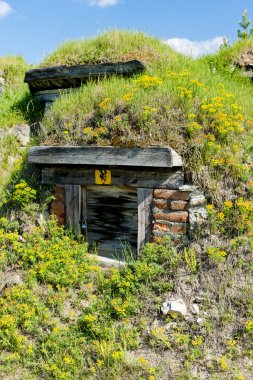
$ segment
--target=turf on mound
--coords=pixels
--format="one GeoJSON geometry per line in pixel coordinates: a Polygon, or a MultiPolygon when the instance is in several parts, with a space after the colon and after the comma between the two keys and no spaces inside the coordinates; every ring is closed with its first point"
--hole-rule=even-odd
{"type": "MultiPolygon", "coordinates": [[[[143,147],[155,145],[169,145],[183,156],[188,175],[204,189],[215,197],[219,204],[226,198],[233,199],[237,195],[250,191],[251,178],[253,87],[248,78],[242,78],[240,70],[234,70],[228,75],[213,69],[210,63],[211,57],[195,60],[177,53],[160,41],[142,34],[122,31],[113,31],[89,40],[84,40],[65,44],[44,62],[43,65],[96,62],[117,61],[132,58],[142,59],[147,70],[142,74],[130,79],[115,77],[90,83],[56,101],[42,122],[41,145],[109,145],[130,147],[134,146],[143,147]]],[[[227,53],[231,48],[231,54],[237,50],[233,47],[224,47],[227,53]]],[[[221,54],[213,55],[213,62],[221,54]]]]}

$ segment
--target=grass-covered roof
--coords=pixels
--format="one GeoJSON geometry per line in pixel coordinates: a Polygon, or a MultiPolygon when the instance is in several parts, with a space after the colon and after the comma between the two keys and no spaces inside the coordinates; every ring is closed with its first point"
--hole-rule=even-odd
{"type": "Polygon", "coordinates": [[[110,62],[137,58],[147,66],[145,72],[132,78],[114,77],[92,82],[58,99],[47,113],[42,121],[42,133],[39,140],[42,145],[108,145],[129,147],[136,146],[140,147],[169,145],[184,157],[187,172],[203,187],[216,193],[216,186],[229,189],[240,187],[244,190],[251,177],[253,86],[248,78],[243,78],[240,70],[233,64],[238,56],[252,42],[241,42],[232,47],[225,46],[215,55],[195,60],[175,52],[163,42],[140,33],[125,31],[110,31],[92,39],[70,42],[63,45],[43,62],[41,66],[110,62]]]}

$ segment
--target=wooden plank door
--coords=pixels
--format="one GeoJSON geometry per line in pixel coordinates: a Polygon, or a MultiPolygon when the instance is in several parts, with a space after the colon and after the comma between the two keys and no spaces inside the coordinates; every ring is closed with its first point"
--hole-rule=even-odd
{"type": "Polygon", "coordinates": [[[141,249],[146,243],[150,241],[152,232],[152,219],[151,206],[153,198],[153,189],[142,188],[138,188],[137,190],[138,198],[138,253],[141,249]]]}
{"type": "Polygon", "coordinates": [[[81,187],[78,185],[69,184],[71,185],[65,185],[65,209],[66,227],[68,228],[72,228],[72,229],[76,236],[80,234],[80,228],[81,206],[81,187]]]}
{"type": "Polygon", "coordinates": [[[124,256],[131,246],[132,254],[136,255],[137,247],[138,217],[138,211],[137,190],[130,188],[111,186],[89,186],[87,189],[87,215],[88,243],[95,244],[100,255],[112,258],[124,259],[124,256]]]}

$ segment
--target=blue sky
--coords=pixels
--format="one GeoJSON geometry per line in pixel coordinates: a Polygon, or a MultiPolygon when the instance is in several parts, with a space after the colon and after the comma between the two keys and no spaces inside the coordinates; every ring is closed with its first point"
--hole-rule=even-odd
{"type": "Polygon", "coordinates": [[[247,7],[249,18],[253,15],[253,0],[247,0],[104,0],[0,0],[0,55],[13,54],[22,54],[30,63],[36,63],[40,61],[64,41],[78,38],[94,36],[99,32],[111,28],[125,28],[136,30],[140,30],[164,40],[174,39],[174,46],[185,49],[191,50],[197,49],[197,54],[217,48],[225,35],[232,42],[236,37],[236,33],[243,10],[247,7]],[[187,39],[196,43],[189,42],[181,39],[187,39]]]}

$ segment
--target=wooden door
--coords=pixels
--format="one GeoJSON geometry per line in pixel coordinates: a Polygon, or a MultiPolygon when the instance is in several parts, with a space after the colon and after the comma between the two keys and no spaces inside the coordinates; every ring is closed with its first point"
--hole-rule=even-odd
{"type": "Polygon", "coordinates": [[[136,189],[126,187],[104,186],[91,186],[86,188],[86,205],[87,227],[87,238],[89,243],[97,246],[98,254],[112,258],[124,259],[126,254],[129,254],[129,247],[133,255],[136,255],[137,249],[138,221],[138,199],[136,189]]]}

